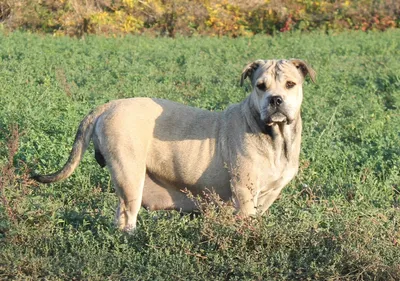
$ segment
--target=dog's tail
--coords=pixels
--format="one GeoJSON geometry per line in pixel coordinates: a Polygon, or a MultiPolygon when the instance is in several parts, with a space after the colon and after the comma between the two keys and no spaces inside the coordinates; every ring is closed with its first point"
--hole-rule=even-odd
{"type": "Polygon", "coordinates": [[[79,164],[90,142],[93,132],[94,126],[98,117],[106,110],[110,107],[110,102],[99,107],[88,114],[82,121],[77,131],[74,143],[68,160],[62,169],[54,173],[47,175],[33,175],[32,178],[37,181],[43,183],[50,183],[59,181],[64,179],[70,176],[79,164]]]}

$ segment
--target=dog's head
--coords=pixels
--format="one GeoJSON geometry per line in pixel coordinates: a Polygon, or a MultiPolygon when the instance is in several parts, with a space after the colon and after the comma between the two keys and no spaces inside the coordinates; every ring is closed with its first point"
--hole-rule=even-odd
{"type": "Polygon", "coordinates": [[[253,89],[251,95],[255,109],[259,115],[262,122],[269,126],[279,123],[285,123],[289,124],[299,116],[303,96],[302,85],[308,74],[314,83],[316,74],[314,70],[303,61],[298,59],[291,59],[289,60],[257,60],[247,65],[242,72],[241,81],[241,86],[247,77],[251,79],[251,84],[253,89]]]}

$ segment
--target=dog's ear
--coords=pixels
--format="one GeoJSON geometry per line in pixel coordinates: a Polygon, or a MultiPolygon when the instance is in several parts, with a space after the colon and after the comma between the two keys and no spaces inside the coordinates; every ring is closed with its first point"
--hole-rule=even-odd
{"type": "Polygon", "coordinates": [[[293,64],[300,72],[303,75],[304,79],[307,75],[308,74],[313,82],[316,83],[316,73],[307,63],[302,60],[298,59],[292,59],[290,60],[293,64]]]}
{"type": "Polygon", "coordinates": [[[241,76],[240,86],[243,86],[244,80],[248,77],[252,78],[252,76],[258,68],[259,67],[264,64],[265,64],[265,61],[263,60],[257,60],[247,65],[243,70],[241,76]]]}

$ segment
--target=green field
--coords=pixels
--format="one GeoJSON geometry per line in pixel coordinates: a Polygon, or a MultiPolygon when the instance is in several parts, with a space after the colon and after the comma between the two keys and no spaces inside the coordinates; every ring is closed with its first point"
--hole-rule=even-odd
{"type": "Polygon", "coordinates": [[[176,39],[137,37],[116,38],[88,37],[84,40],[18,33],[0,34],[0,280],[400,280],[400,29],[386,32],[327,34],[289,34],[273,37],[256,36],[251,38],[180,38],[176,39]],[[91,146],[79,167],[69,179],[56,184],[38,185],[28,179],[31,172],[53,172],[66,162],[80,120],[94,107],[113,99],[137,96],[160,97],[211,110],[222,110],[230,104],[241,101],[249,91],[249,85],[239,88],[240,74],[245,64],[259,58],[300,58],[309,62],[318,72],[317,84],[305,83],[302,113],[304,130],[299,174],[284,190],[280,199],[273,204],[268,215],[251,220],[239,221],[224,208],[217,213],[211,206],[199,217],[182,216],[175,212],[151,212],[141,209],[137,231],[132,236],[115,229],[113,221],[117,200],[106,169],[101,169],[94,160],[91,146]]]}

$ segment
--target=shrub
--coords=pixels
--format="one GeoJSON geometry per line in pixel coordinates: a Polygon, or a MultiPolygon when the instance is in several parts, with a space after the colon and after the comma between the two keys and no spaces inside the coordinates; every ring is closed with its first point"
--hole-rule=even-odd
{"type": "Polygon", "coordinates": [[[307,31],[318,29],[327,30],[357,29],[364,30],[384,30],[388,28],[399,27],[400,3],[396,1],[384,0],[374,1],[370,0],[348,1],[304,0],[286,0],[282,1],[272,0],[263,1],[259,0],[248,1],[240,0],[179,0],[175,1],[167,0],[89,0],[85,1],[73,0],[0,0],[0,18],[8,29],[25,29],[64,35],[82,36],[89,33],[102,34],[122,34],[147,32],[174,37],[176,33],[185,35],[202,34],[215,36],[228,35],[232,37],[262,33],[271,34],[296,30],[307,31]]]}

